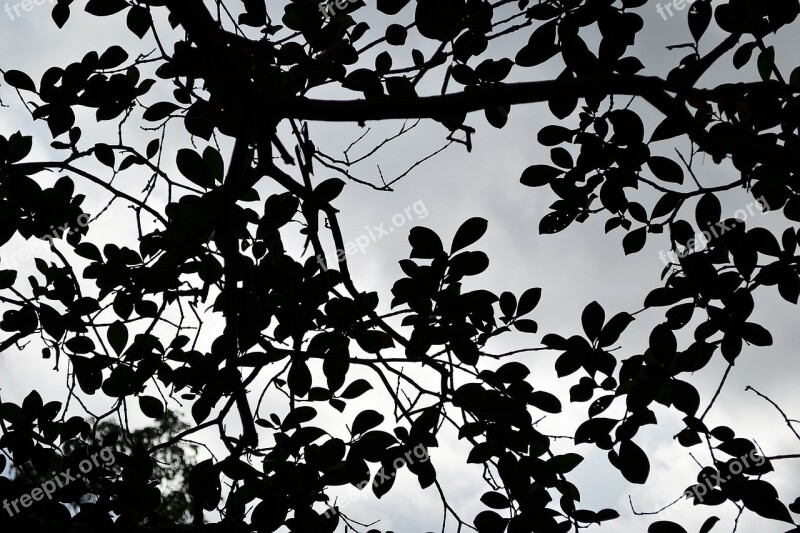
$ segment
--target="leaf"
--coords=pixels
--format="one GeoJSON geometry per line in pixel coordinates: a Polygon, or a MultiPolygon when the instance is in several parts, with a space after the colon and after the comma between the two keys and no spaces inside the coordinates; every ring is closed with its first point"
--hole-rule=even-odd
{"type": "Polygon", "coordinates": [[[712,18],[712,9],[710,0],[696,0],[691,6],[688,15],[688,22],[691,34],[696,43],[699,41],[708,28],[712,18]]]}
{"type": "Polygon", "coordinates": [[[731,438],[733,439],[726,440],[716,447],[718,449],[731,456],[737,458],[742,457],[753,452],[755,449],[755,445],[747,439],[743,438],[731,438]]]}
{"type": "Polygon", "coordinates": [[[655,129],[649,142],[651,143],[659,141],[673,138],[684,133],[684,128],[680,120],[679,120],[674,117],[668,116],[663,119],[655,129]]]}
{"type": "Polygon", "coordinates": [[[501,312],[503,313],[504,317],[509,317],[513,316],[517,306],[517,302],[516,297],[512,292],[504,291],[501,295],[499,300],[499,304],[501,312]]]}
{"type": "Polygon", "coordinates": [[[651,524],[647,531],[649,533],[687,533],[685,529],[679,525],[673,522],[669,521],[658,521],[651,524]]]}
{"type": "Polygon", "coordinates": [[[212,179],[217,182],[222,182],[224,177],[224,162],[219,152],[213,146],[207,146],[203,152],[202,157],[208,172],[212,179]]]}
{"type": "Polygon", "coordinates": [[[411,258],[432,259],[440,256],[443,252],[443,245],[441,240],[437,234],[431,229],[421,226],[416,226],[410,230],[408,240],[412,247],[411,258]]]}
{"type": "Polygon", "coordinates": [[[107,16],[115,14],[130,7],[128,3],[124,0],[89,0],[85,8],[87,13],[97,16],[107,16]]]}
{"type": "Polygon", "coordinates": [[[768,330],[762,326],[758,324],[750,322],[745,322],[741,327],[739,331],[741,335],[742,339],[753,345],[763,347],[770,346],[773,344],[773,340],[772,336],[768,330]]]}
{"type": "Polygon", "coordinates": [[[462,0],[417,0],[415,16],[418,31],[423,37],[443,42],[451,38],[456,30],[462,23],[463,17],[466,13],[466,3],[462,0]]]}
{"type": "Polygon", "coordinates": [[[172,113],[180,108],[176,103],[165,101],[163,102],[158,102],[150,106],[143,114],[144,120],[154,122],[162,120],[167,117],[172,113]]]}
{"type": "Polygon", "coordinates": [[[149,12],[146,8],[139,6],[134,6],[130,8],[127,17],[126,22],[128,29],[140,39],[142,39],[148,32],[151,26],[151,17],[149,12]]]}
{"type": "Polygon", "coordinates": [[[302,359],[298,359],[293,361],[290,367],[287,379],[288,387],[295,396],[300,397],[305,396],[311,388],[312,378],[311,374],[306,362],[302,359]]]}
{"type": "Polygon", "coordinates": [[[379,11],[387,15],[397,15],[411,0],[377,0],[377,4],[376,6],[379,11]]]}
{"type": "Polygon", "coordinates": [[[508,105],[500,105],[496,106],[488,106],[483,110],[488,123],[494,127],[494,128],[501,129],[506,125],[511,107],[508,105]]]}
{"type": "Polygon", "coordinates": [[[58,28],[63,28],[69,18],[70,14],[70,10],[69,6],[65,3],[58,2],[52,9],[51,16],[58,28]]]}
{"type": "Polygon", "coordinates": [[[561,455],[557,455],[548,460],[548,464],[550,464],[555,472],[561,474],[565,474],[571,471],[583,462],[584,458],[580,455],[573,453],[568,453],[561,455]]]}
{"type": "Polygon", "coordinates": [[[120,321],[115,321],[108,329],[106,333],[109,343],[116,354],[120,356],[128,342],[129,337],[127,327],[120,321]]]}
{"type": "Polygon", "coordinates": [[[528,319],[519,319],[514,322],[514,327],[519,331],[525,333],[531,333],[535,334],[538,330],[538,326],[536,322],[532,320],[528,319]]]}
{"type": "Polygon", "coordinates": [[[683,170],[678,163],[668,158],[660,156],[653,156],[648,159],[647,164],[650,169],[657,178],[663,181],[673,183],[682,184],[684,180],[684,174],[683,170]]]}
{"type": "Polygon", "coordinates": [[[475,517],[474,522],[475,529],[480,533],[503,533],[506,529],[508,519],[503,517],[494,511],[482,511],[475,517]]]}
{"type": "Polygon", "coordinates": [[[768,482],[761,480],[751,480],[746,482],[742,496],[742,502],[745,507],[763,517],[768,519],[786,522],[793,523],[790,513],[784,504],[774,496],[775,490],[768,482]]]}
{"type": "Polygon", "coordinates": [[[594,417],[600,414],[606,410],[613,402],[616,397],[615,395],[612,394],[598,397],[590,406],[588,410],[589,417],[594,417]]]}
{"type": "Polygon", "coordinates": [[[616,510],[612,509],[603,509],[597,513],[597,520],[601,522],[614,519],[619,518],[619,514],[616,510]]]}
{"type": "Polygon", "coordinates": [[[163,418],[164,414],[164,406],[160,400],[151,396],[139,396],[138,400],[140,408],[145,416],[155,419],[163,418]]]}
{"type": "Polygon", "coordinates": [[[381,424],[384,420],[384,416],[373,410],[365,410],[358,414],[354,420],[351,429],[351,433],[354,435],[363,434],[381,424]]]}
{"type": "Polygon", "coordinates": [[[577,216],[577,212],[572,210],[567,211],[554,211],[544,216],[540,222],[539,229],[539,234],[554,234],[564,230],[574,221],[577,216]]]}
{"type": "Polygon", "coordinates": [[[338,178],[330,178],[320,183],[314,190],[314,195],[317,200],[324,203],[329,203],[338,197],[341,193],[345,185],[344,181],[338,178]]]}
{"type": "Polygon", "coordinates": [[[32,390],[23,401],[22,408],[23,413],[26,419],[33,420],[37,418],[41,409],[43,406],[43,401],[38,391],[32,390]]]}
{"type": "Polygon", "coordinates": [[[498,492],[489,491],[483,494],[480,500],[485,505],[493,509],[505,509],[509,508],[510,504],[508,498],[504,495],[498,492]]]}
{"type": "Polygon", "coordinates": [[[605,313],[602,307],[598,302],[594,301],[586,306],[582,313],[581,319],[583,329],[589,339],[593,341],[599,336],[605,319],[605,313]]]}
{"type": "Polygon", "coordinates": [[[207,459],[195,465],[189,472],[187,480],[188,484],[188,491],[195,501],[201,505],[203,509],[210,511],[214,509],[219,502],[221,493],[221,485],[219,477],[219,470],[212,459],[207,459]]]}
{"type": "Polygon", "coordinates": [[[202,157],[192,149],[184,148],[177,151],[176,162],[178,169],[184,177],[193,183],[206,189],[214,186],[213,180],[208,173],[202,157]]]}
{"type": "Polygon", "coordinates": [[[391,336],[383,331],[371,330],[360,332],[356,337],[356,340],[358,344],[366,353],[377,354],[383,349],[387,349],[392,347],[395,345],[391,336]]]}
{"type": "Polygon", "coordinates": [[[627,233],[623,239],[622,243],[625,254],[628,255],[641,251],[645,247],[647,235],[646,227],[641,227],[627,233]]]}
{"type": "Polygon", "coordinates": [[[649,475],[650,465],[648,458],[643,450],[630,440],[625,440],[621,442],[619,454],[616,460],[610,458],[613,450],[609,452],[610,459],[613,465],[619,469],[625,479],[632,483],[641,484],[645,483],[649,475]]]}
{"type": "Polygon", "coordinates": [[[488,223],[486,219],[478,217],[473,217],[464,222],[458,229],[455,234],[451,246],[450,253],[452,254],[473,244],[479,240],[487,231],[488,223]]]}
{"type": "Polygon", "coordinates": [[[644,135],[644,127],[641,119],[637,113],[629,109],[617,109],[609,113],[609,119],[613,126],[614,130],[614,134],[610,140],[610,142],[622,145],[632,146],[642,142],[644,135]]]}
{"type": "Polygon", "coordinates": [[[192,416],[195,422],[199,424],[206,420],[210,414],[211,410],[213,406],[209,400],[204,396],[200,396],[194,403],[191,408],[192,416]]]}
{"type": "Polygon", "coordinates": [[[379,499],[391,489],[396,479],[396,471],[392,463],[386,463],[381,466],[374,478],[372,485],[372,489],[375,496],[379,499]]]}
{"type": "Polygon", "coordinates": [[[121,47],[117,45],[113,45],[106,50],[99,58],[98,63],[99,68],[110,69],[118,67],[128,59],[128,53],[121,47]]]}
{"type": "Polygon", "coordinates": [[[556,55],[559,51],[559,47],[556,43],[557,39],[557,26],[554,20],[539,26],[531,35],[527,44],[516,54],[515,61],[517,65],[524,67],[531,67],[539,65],[547,61],[556,55]]]}
{"type": "Polygon", "coordinates": [[[13,270],[0,270],[0,290],[4,290],[10,288],[14,285],[17,277],[17,271],[13,270]]]}
{"type": "Polygon", "coordinates": [[[539,164],[538,164],[527,167],[520,177],[521,184],[530,187],[537,187],[546,185],[565,172],[558,168],[547,165],[539,164]]]}
{"type": "Polygon", "coordinates": [[[633,316],[626,312],[621,312],[610,319],[603,327],[600,334],[598,342],[600,347],[605,347],[610,346],[616,342],[627,327],[634,320],[633,316]]]}
{"type": "MultiPolygon", "coordinates": [[[[407,39],[408,33],[407,29],[403,26],[398,24],[391,24],[387,26],[385,33],[385,38],[388,45],[395,46],[401,46],[405,44],[407,39]]],[[[423,54],[415,49],[412,52],[412,58],[417,66],[421,65],[424,61],[424,58],[419,57],[423,54]]]]}
{"type": "Polygon", "coordinates": [[[282,431],[286,431],[290,429],[297,428],[303,423],[312,420],[317,415],[317,411],[313,407],[307,406],[298,406],[291,411],[284,419],[280,426],[282,431]]]}
{"type": "Polygon", "coordinates": [[[93,352],[95,345],[91,338],[84,336],[76,336],[66,341],[65,346],[74,353],[79,354],[84,354],[93,352]]]}
{"type": "Polygon", "coordinates": [[[544,391],[536,391],[531,394],[529,400],[528,399],[529,404],[545,412],[555,414],[560,413],[562,409],[561,403],[555,395],[544,391]]]}
{"type": "Polygon", "coordinates": [[[521,295],[517,307],[517,316],[523,316],[534,310],[538,304],[541,298],[542,292],[542,288],[530,288],[521,295]]]}
{"type": "Polygon", "coordinates": [[[712,516],[707,519],[700,528],[699,533],[709,533],[711,530],[720,519],[716,516],[712,516]]]}
{"type": "Polygon", "coordinates": [[[753,52],[757,46],[757,42],[751,42],[741,45],[735,52],[732,60],[734,67],[738,70],[744,66],[750,61],[753,52]]]}
{"type": "Polygon", "coordinates": [[[32,79],[24,72],[17,70],[7,70],[3,79],[11,86],[18,89],[34,92],[36,91],[35,85],[32,79]]]}
{"type": "Polygon", "coordinates": [[[115,164],[115,157],[113,149],[109,145],[102,143],[97,143],[95,146],[95,156],[100,163],[113,169],[115,164]]]}
{"type": "Polygon", "coordinates": [[[340,396],[346,399],[353,399],[357,398],[373,388],[370,383],[363,379],[357,379],[347,386],[340,396]]]}
{"type": "Polygon", "coordinates": [[[708,227],[713,225],[720,221],[722,212],[720,202],[718,197],[711,193],[705,193],[700,199],[696,207],[695,217],[699,228],[703,231],[708,227]]]}
{"type": "Polygon", "coordinates": [[[272,532],[281,529],[285,521],[289,511],[288,505],[284,499],[273,497],[274,498],[265,499],[259,502],[253,510],[251,517],[251,521],[258,531],[272,532]]]}
{"type": "Polygon", "coordinates": [[[672,403],[676,408],[689,416],[694,416],[699,408],[700,402],[700,397],[695,387],[688,383],[680,380],[673,380],[672,385],[672,403]]]}
{"type": "Polygon", "coordinates": [[[490,262],[488,256],[483,252],[478,251],[474,252],[470,251],[466,251],[454,256],[449,263],[449,274],[456,277],[465,276],[472,276],[477,275],[485,271],[488,267],[490,262]]]}
{"type": "Polygon", "coordinates": [[[763,81],[769,81],[772,76],[775,64],[775,49],[773,46],[769,46],[768,48],[760,52],[757,59],[757,65],[759,74],[763,81]]]}

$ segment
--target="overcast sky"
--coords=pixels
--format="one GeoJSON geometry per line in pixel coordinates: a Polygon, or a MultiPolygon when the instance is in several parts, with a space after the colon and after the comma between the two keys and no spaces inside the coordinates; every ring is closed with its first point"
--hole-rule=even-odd
{"type": "MultiPolygon", "coordinates": [[[[469,116],[468,123],[477,129],[471,154],[457,143],[423,164],[394,186],[395,192],[380,192],[351,182],[337,201],[346,242],[357,242],[381,223],[391,232],[348,257],[358,288],[380,291],[383,310],[388,310],[391,284],[403,275],[396,262],[409,256],[408,229],[419,224],[433,229],[447,242],[464,219],[479,215],[489,221],[489,231],[477,246],[492,259],[488,271],[468,283],[468,287],[519,293],[530,287],[543,287],[542,301],[531,316],[539,323],[539,335],[511,335],[490,347],[497,350],[538,346],[543,333],[553,332],[568,336],[580,332],[580,313],[594,299],[604,306],[607,317],[621,311],[638,312],[647,293],[661,284],[659,251],[668,249],[667,235],[651,239],[640,253],[625,258],[621,245],[622,232],[603,233],[603,214],[554,236],[539,236],[538,223],[556,196],[544,188],[532,189],[519,184],[520,173],[532,163],[549,163],[548,149],[537,144],[536,135],[540,128],[555,121],[545,104],[513,108],[507,126],[500,131],[489,126],[481,112],[469,116]]],[[[748,384],[765,393],[796,418],[800,418],[797,383],[800,367],[797,307],[782,300],[773,287],[757,291],[756,321],[769,327],[776,342],[770,349],[745,347],[707,422],[709,426],[728,425],[748,438],[755,437],[767,455],[798,453],[798,445],[773,407],[744,389],[748,384]]],[[[650,456],[651,472],[646,486],[630,486],[595,447],[557,440],[556,451],[577,451],[587,458],[568,478],[581,489],[583,508],[613,507],[623,516],[603,530],[630,533],[645,531],[655,517],[636,517],[629,511],[628,494],[638,510],[654,511],[678,497],[699,471],[689,452],[708,465],[708,456],[698,447],[687,451],[670,438],[683,427],[678,413],[657,406],[658,426],[647,426],[634,439],[650,456]]],[[[46,67],[74,62],[91,49],[102,51],[111,44],[125,44],[131,53],[153,49],[152,37],[139,42],[124,30],[124,16],[97,20],[81,13],[83,1],[74,3],[74,16],[63,31],[55,31],[48,1],[16,16],[12,1],[0,16],[1,67],[26,70],[37,81],[46,67]]],[[[434,488],[421,492],[414,478],[404,471],[392,491],[379,502],[371,493],[348,505],[347,515],[364,523],[382,519],[376,527],[400,531],[438,531],[441,526],[441,506],[434,488]]],[[[477,499],[487,489],[478,466],[465,464],[465,446],[447,432],[431,456],[451,503],[468,522],[483,508],[477,499]]],[[[55,372],[34,346],[24,352],[0,354],[0,391],[4,401],[20,401],[32,386],[39,390],[46,401],[63,399],[65,372],[55,372]]],[[[689,41],[685,9],[664,20],[651,3],[637,10],[646,22],[629,54],[637,55],[647,67],[643,74],[664,75],[686,52],[665,50],[665,46],[689,41]]],[[[379,184],[378,164],[387,178],[400,174],[409,164],[445,145],[447,131],[437,123],[424,123],[356,168],[357,177],[379,184]]],[[[586,418],[587,404],[569,404],[568,390],[578,376],[557,380],[553,370],[554,354],[534,352],[518,359],[531,366],[533,387],[554,392],[561,398],[567,414],[549,417],[539,425],[543,433],[573,434],[576,423],[586,418]]],[[[0,97],[9,107],[0,109],[1,134],[7,135],[19,129],[35,138],[33,160],[52,157],[46,125],[32,122],[14,93],[3,84],[0,97]]],[[[90,231],[88,238],[93,243],[131,243],[136,231],[124,205],[116,202],[90,231]]],[[[364,131],[358,125],[309,124],[316,146],[335,157],[364,131]]],[[[663,318],[658,309],[641,314],[621,339],[618,359],[640,353],[647,345],[649,330],[663,318]]],[[[689,504],[669,515],[692,532],[712,513],[724,519],[714,531],[731,531],[736,508],[729,504],[693,513],[689,504]]],[[[767,476],[786,502],[800,495],[799,466],[783,462],[778,471],[767,476]]],[[[689,380],[701,391],[701,410],[706,406],[726,366],[719,357],[689,380]]],[[[747,512],[738,525],[741,533],[779,533],[789,528],[747,512]]],[[[790,71],[798,42],[795,23],[777,43],[779,66],[790,71]]],[[[403,125],[399,121],[379,123],[352,152],[359,155],[403,125]]],[[[732,179],[734,170],[705,160],[695,169],[702,181],[711,183],[732,179]]],[[[514,68],[513,80],[551,79],[561,71],[554,61],[535,69],[514,68]]],[[[530,32],[525,29],[513,38],[492,42],[491,57],[512,57],[530,32]]],[[[365,0],[367,5],[354,18],[369,21],[375,35],[392,20],[374,10],[373,0],[365,0]]],[[[79,191],[88,196],[83,208],[102,206],[108,199],[104,192],[75,178],[79,191]]],[[[740,192],[723,197],[725,219],[753,199],[740,192]]],[[[93,130],[90,113],[78,120],[88,139],[108,139],[108,124],[93,130]]],[[[727,57],[703,82],[709,84],[736,76],[727,57]]],[[[129,123],[126,132],[128,142],[142,146],[156,135],[129,123]]],[[[747,224],[784,227],[782,214],[764,214],[748,218],[747,224]]],[[[114,184],[134,194],[145,184],[124,174],[114,184]]],[[[394,53],[395,65],[407,64],[416,36],[412,32],[407,46],[394,53]]],[[[0,251],[5,259],[31,245],[17,237],[0,251]]],[[[633,104],[643,111],[649,133],[661,118],[644,104],[633,104]]],[[[186,145],[177,127],[169,129],[168,148],[186,145]]],[[[162,83],[162,91],[143,98],[146,104],[169,98],[169,83],[162,83]]],[[[704,50],[724,36],[714,25],[704,39],[704,50]]],[[[32,260],[18,264],[21,280],[36,270],[32,260]]],[[[442,85],[437,73],[423,87],[431,95],[442,85]]],[[[94,397],[87,404],[99,409],[109,404],[104,397],[94,397]]],[[[335,176],[318,166],[316,180],[335,176]]],[[[277,401],[261,413],[286,409],[277,401]]],[[[380,400],[375,390],[364,397],[367,403],[380,400]]],[[[655,197],[644,193],[641,199],[650,207],[655,197]]],[[[260,185],[262,199],[275,188],[260,185]]],[[[212,334],[220,322],[211,319],[207,324],[212,334]]],[[[414,12],[409,7],[398,18],[407,20],[414,12]]],[[[142,416],[132,415],[134,425],[147,422],[142,416]]],[[[163,206],[163,190],[152,201],[163,206]]],[[[283,12],[270,0],[271,14],[283,12]]],[[[676,146],[685,151],[689,147],[684,140],[676,146]]],[[[209,436],[211,448],[223,449],[209,436]]],[[[672,146],[665,146],[663,155],[671,155],[672,146]]],[[[318,97],[337,96],[320,90],[318,97]]],[[[742,75],[754,77],[753,67],[742,75]]]]}

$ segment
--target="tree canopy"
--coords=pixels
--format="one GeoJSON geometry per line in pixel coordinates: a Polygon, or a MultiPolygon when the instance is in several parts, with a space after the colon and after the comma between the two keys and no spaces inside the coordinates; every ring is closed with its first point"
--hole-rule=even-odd
{"type": "MultiPolygon", "coordinates": [[[[757,514],[772,531],[799,531],[800,494],[779,493],[772,481],[799,456],[794,450],[764,450],[757,442],[765,427],[731,428],[710,423],[715,404],[739,356],[766,353],[774,338],[754,317],[756,295],[773,291],[794,305],[800,296],[800,68],[785,70],[793,52],[773,45],[797,23],[798,0],[695,0],[686,12],[690,39],[669,48],[681,58],[667,69],[632,54],[645,33],[645,0],[294,0],[289,2],[172,0],[58,0],[52,7],[53,31],[68,34],[81,10],[116,31],[83,38],[90,52],[42,71],[3,64],[2,105],[28,110],[30,120],[23,130],[0,129],[0,246],[23,245],[0,262],[0,358],[19,351],[49,360],[66,379],[63,401],[45,401],[52,391],[31,389],[24,401],[0,403],[1,524],[55,531],[381,531],[336,491],[350,486],[381,499],[404,470],[442,504],[441,531],[564,532],[596,527],[612,530],[624,509],[587,509],[572,473],[586,457],[607,462],[633,486],[647,482],[653,454],[640,439],[667,411],[681,414],[673,445],[686,448],[697,461],[697,478],[685,480],[686,496],[706,518],[701,533],[723,528],[712,509],[723,504],[743,513],[757,514]],[[580,314],[581,330],[565,334],[538,330],[542,288],[494,292],[480,286],[491,258],[479,248],[491,221],[465,213],[453,236],[419,225],[408,231],[407,258],[398,258],[404,276],[382,291],[364,290],[354,275],[336,201],[346,186],[374,195],[408,186],[442,150],[434,148],[395,177],[367,180],[353,169],[363,159],[378,160],[420,123],[437,125],[442,143],[470,154],[484,128],[502,129],[522,105],[536,105],[549,113],[535,140],[550,151],[550,162],[532,159],[520,176],[497,175],[498,187],[557,197],[537,228],[545,240],[578,224],[604,224],[610,243],[621,234],[623,254],[638,254],[653,239],[664,243],[662,284],[642,295],[642,309],[611,313],[593,301],[580,314]],[[468,515],[455,509],[435,465],[447,431],[464,444],[462,462],[484,467],[472,483],[486,487],[468,515]],[[325,152],[314,136],[321,122],[366,127],[389,119],[404,125],[360,159],[325,152]],[[547,434],[538,422],[560,416],[565,401],[588,405],[567,436],[547,434]],[[748,197],[747,208],[776,214],[766,229],[727,212],[723,196],[748,197]],[[530,372],[525,355],[549,358],[569,398],[530,372]],[[727,367],[717,388],[697,390],[691,376],[721,358],[727,367]],[[624,334],[643,315],[654,323],[642,350],[626,348],[624,334]],[[148,429],[132,429],[128,413],[161,421],[148,429]],[[511,335],[519,349],[498,352],[493,342],[511,335]],[[30,260],[36,269],[28,278],[18,275],[30,260]],[[710,179],[709,168],[720,168],[726,180],[710,179]],[[542,79],[545,65],[561,74],[542,79]]],[[[779,405],[767,391],[747,391],[798,439],[797,405],[779,405]]],[[[686,533],[679,523],[654,516],[649,533],[686,533]]]]}

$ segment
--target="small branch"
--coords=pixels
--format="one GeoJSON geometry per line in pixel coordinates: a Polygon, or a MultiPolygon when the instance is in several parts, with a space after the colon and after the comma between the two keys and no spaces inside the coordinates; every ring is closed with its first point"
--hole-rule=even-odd
{"type": "Polygon", "coordinates": [[[756,394],[764,399],[774,406],[783,417],[787,425],[795,436],[800,440],[800,435],[794,427],[792,421],[780,407],[775,402],[765,395],[761,393],[752,387],[748,385],[745,389],[747,391],[752,391],[756,394]]]}
{"type": "Polygon", "coordinates": [[[721,381],[716,391],[709,404],[700,418],[701,422],[708,413],[719,396],[724,385],[728,377],[733,365],[729,364],[726,369],[723,376],[721,381]]]}

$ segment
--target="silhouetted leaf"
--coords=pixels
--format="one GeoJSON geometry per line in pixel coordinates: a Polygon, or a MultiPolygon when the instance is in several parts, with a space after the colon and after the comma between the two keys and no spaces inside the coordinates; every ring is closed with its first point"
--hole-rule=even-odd
{"type": "Polygon", "coordinates": [[[577,213],[573,211],[554,211],[544,216],[540,222],[539,229],[539,234],[552,234],[560,232],[566,228],[575,220],[577,213]]]}
{"type": "Polygon", "coordinates": [[[475,217],[467,220],[461,225],[454,235],[450,251],[451,255],[456,252],[465,248],[477,242],[486,232],[488,225],[487,220],[479,217],[475,217]]]}
{"type": "Polygon", "coordinates": [[[685,529],[679,525],[673,522],[669,521],[659,521],[651,524],[648,529],[648,533],[687,533],[685,529]]]}
{"type": "Polygon", "coordinates": [[[128,330],[124,323],[116,321],[107,329],[107,338],[111,347],[117,355],[121,355],[128,342],[128,330]]]}
{"type": "Polygon", "coordinates": [[[350,399],[354,399],[360,396],[373,388],[371,384],[363,379],[357,379],[350,384],[346,388],[341,395],[342,398],[350,399]]]}
{"type": "Polygon", "coordinates": [[[418,226],[411,229],[409,235],[408,240],[412,247],[411,258],[431,259],[440,256],[443,252],[443,246],[441,240],[436,233],[428,228],[418,226]]]}
{"type": "Polygon", "coordinates": [[[632,483],[642,484],[646,482],[650,469],[650,464],[646,454],[636,444],[628,440],[624,440],[620,445],[619,455],[614,459],[611,458],[616,455],[613,451],[609,451],[609,458],[612,464],[620,470],[625,479],[632,483]]]}
{"type": "Polygon", "coordinates": [[[635,318],[628,313],[622,312],[613,317],[603,326],[599,336],[598,343],[600,347],[607,347],[612,345],[618,341],[620,336],[628,326],[635,318]]]}
{"type": "Polygon", "coordinates": [[[312,377],[309,369],[305,361],[299,359],[294,361],[293,361],[290,367],[287,382],[292,393],[296,396],[301,397],[306,395],[311,387],[312,381],[312,377]]]}
{"type": "Polygon", "coordinates": [[[712,516],[707,519],[700,528],[699,533],[709,533],[720,519],[716,516],[712,516]]]}
{"type": "Polygon", "coordinates": [[[712,16],[712,9],[710,0],[697,0],[691,4],[688,14],[688,22],[691,34],[695,41],[698,42],[709,26],[712,16]]]}
{"type": "Polygon", "coordinates": [[[668,158],[659,156],[651,156],[647,162],[648,166],[655,176],[662,181],[673,183],[682,184],[684,179],[684,173],[679,164],[668,158]]]}
{"type": "Polygon", "coordinates": [[[138,400],[140,408],[145,416],[156,419],[164,417],[164,406],[161,401],[151,396],[139,396],[138,400]]]}
{"type": "Polygon", "coordinates": [[[96,16],[107,16],[115,14],[125,9],[130,7],[126,1],[122,0],[89,0],[85,8],[86,12],[96,16]]]}
{"type": "Polygon", "coordinates": [[[319,201],[329,203],[338,197],[341,193],[345,184],[341,179],[335,178],[331,178],[320,183],[314,190],[314,194],[319,201]]]}
{"type": "Polygon", "coordinates": [[[554,167],[546,165],[532,165],[525,170],[520,178],[520,182],[524,185],[531,187],[537,187],[549,184],[554,179],[563,173],[563,171],[554,167]]]}
{"type": "Polygon", "coordinates": [[[628,255],[635,253],[643,249],[646,242],[647,235],[646,228],[642,227],[627,233],[623,239],[622,243],[625,254],[628,255]]]}
{"type": "Polygon", "coordinates": [[[382,423],[384,419],[384,416],[373,410],[365,410],[357,415],[352,424],[351,431],[353,435],[356,435],[364,433],[376,427],[382,423]]]}
{"type": "Polygon", "coordinates": [[[605,313],[601,305],[595,301],[586,306],[583,311],[581,318],[583,329],[589,339],[593,341],[598,337],[603,326],[605,318],[605,313]]]}
{"type": "Polygon", "coordinates": [[[24,72],[17,70],[6,70],[4,77],[5,81],[11,86],[21,90],[34,92],[36,89],[33,80],[24,72]]]}

